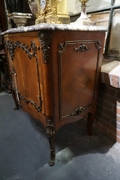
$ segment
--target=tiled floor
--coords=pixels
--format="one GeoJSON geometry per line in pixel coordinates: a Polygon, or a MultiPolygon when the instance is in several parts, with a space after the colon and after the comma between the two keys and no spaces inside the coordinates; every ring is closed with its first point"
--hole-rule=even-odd
{"type": "Polygon", "coordinates": [[[70,124],[64,126],[57,132],[56,137],[56,164],[51,167],[48,165],[49,157],[49,147],[48,140],[45,133],[45,130],[41,124],[38,130],[36,126],[32,117],[26,113],[20,110],[13,110],[14,104],[13,100],[11,95],[2,92],[0,95],[0,180],[13,180],[17,179],[22,180],[120,180],[120,144],[115,143],[108,137],[102,133],[94,127],[93,130],[93,136],[91,137],[87,135],[86,130],[86,120],[80,120],[79,122],[70,124]]]}

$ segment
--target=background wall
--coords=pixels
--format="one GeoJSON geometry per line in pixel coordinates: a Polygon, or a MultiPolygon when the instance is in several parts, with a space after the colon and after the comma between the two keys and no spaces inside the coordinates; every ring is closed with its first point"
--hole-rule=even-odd
{"type": "Polygon", "coordinates": [[[96,112],[95,116],[94,125],[98,127],[99,129],[110,137],[114,140],[120,143],[120,90],[119,88],[115,88],[111,86],[101,83],[100,85],[98,97],[97,104],[96,112]]]}

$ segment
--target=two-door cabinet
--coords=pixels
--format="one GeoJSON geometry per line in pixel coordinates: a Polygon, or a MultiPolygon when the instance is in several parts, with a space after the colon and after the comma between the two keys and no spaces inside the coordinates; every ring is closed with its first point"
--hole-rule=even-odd
{"type": "Polygon", "coordinates": [[[105,29],[101,27],[82,27],[71,25],[58,25],[40,24],[38,25],[11,29],[3,33],[6,51],[10,70],[12,94],[15,101],[16,107],[17,109],[21,108],[43,124],[46,130],[50,145],[50,165],[53,165],[55,161],[55,145],[54,140],[56,131],[65,124],[74,122],[79,120],[88,114],[87,127],[88,134],[92,135],[92,127],[96,106],[96,101],[100,79],[100,72],[102,61],[103,49],[104,43],[105,29]]]}

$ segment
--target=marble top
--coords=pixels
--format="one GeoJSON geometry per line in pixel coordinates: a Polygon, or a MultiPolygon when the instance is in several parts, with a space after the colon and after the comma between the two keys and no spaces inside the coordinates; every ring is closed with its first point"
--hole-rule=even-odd
{"type": "Polygon", "coordinates": [[[118,60],[112,59],[114,60],[107,59],[103,59],[103,63],[101,69],[101,82],[105,84],[110,85],[116,88],[120,88],[120,62],[118,60]]]}
{"type": "Polygon", "coordinates": [[[29,26],[14,28],[7,30],[1,33],[1,35],[9,34],[12,33],[27,32],[33,31],[44,30],[65,30],[80,31],[106,31],[106,29],[104,27],[100,26],[80,26],[73,23],[69,24],[54,24],[42,23],[40,24],[29,26]]]}

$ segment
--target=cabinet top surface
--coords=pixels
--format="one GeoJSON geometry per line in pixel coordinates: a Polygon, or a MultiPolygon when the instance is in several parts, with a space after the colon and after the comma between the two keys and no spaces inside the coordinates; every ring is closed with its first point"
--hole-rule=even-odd
{"type": "Polygon", "coordinates": [[[28,32],[42,30],[63,30],[78,31],[106,31],[106,29],[104,27],[100,26],[81,26],[73,24],[52,24],[43,23],[39,24],[30,26],[21,27],[17,28],[13,28],[3,32],[0,34],[2,35],[14,33],[24,32],[28,32]]]}

